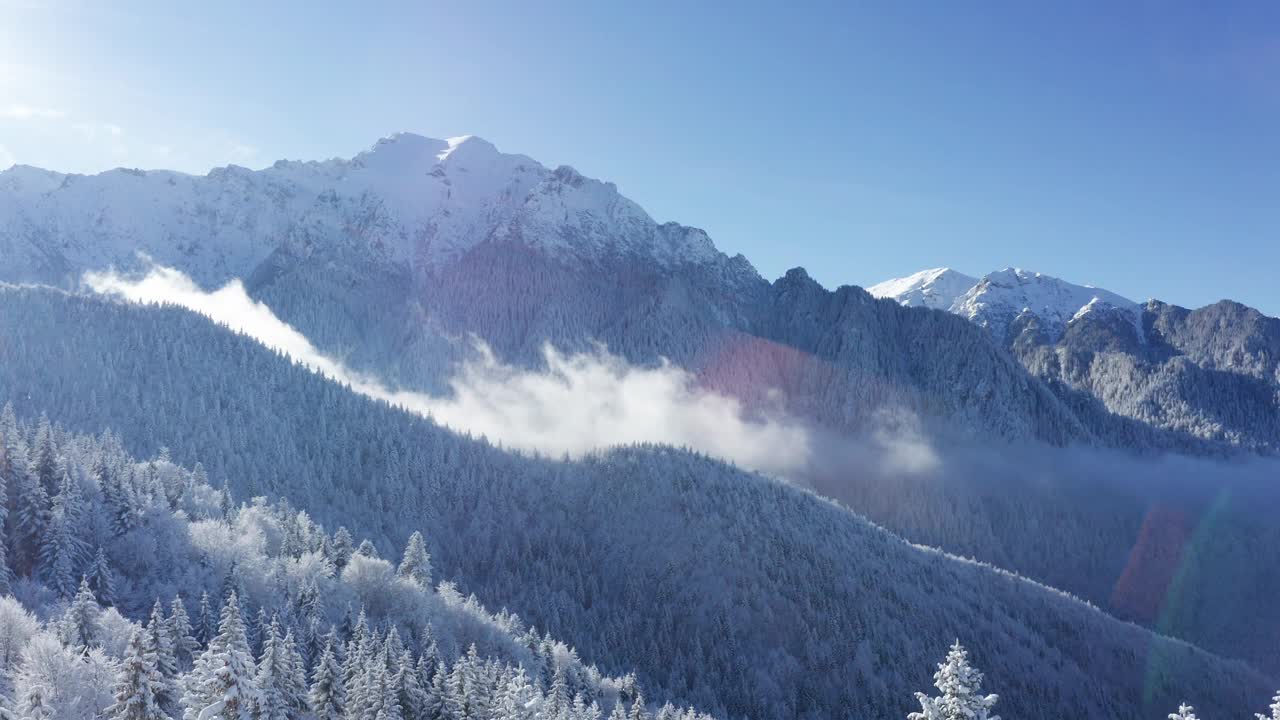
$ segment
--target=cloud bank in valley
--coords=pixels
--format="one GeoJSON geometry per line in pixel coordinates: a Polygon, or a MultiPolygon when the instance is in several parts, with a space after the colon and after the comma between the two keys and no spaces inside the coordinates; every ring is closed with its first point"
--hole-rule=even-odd
{"type": "Polygon", "coordinates": [[[737,399],[701,388],[690,373],[672,365],[637,367],[603,350],[587,354],[565,355],[547,347],[545,370],[535,371],[503,364],[482,344],[479,359],[464,364],[450,381],[451,395],[442,397],[392,388],[323,354],[300,332],[277,317],[269,307],[250,298],[238,279],[215,291],[206,291],[176,269],[157,267],[140,279],[129,279],[114,272],[86,273],[84,282],[95,291],[134,302],[172,304],[197,312],[284,354],[332,380],[349,385],[354,391],[430,417],[454,430],[483,436],[504,446],[550,454],[578,456],[597,449],[624,444],[647,442],[687,447],[737,463],[743,467],[783,475],[800,470],[809,463],[810,433],[797,422],[785,417],[749,417],[737,399]]]}

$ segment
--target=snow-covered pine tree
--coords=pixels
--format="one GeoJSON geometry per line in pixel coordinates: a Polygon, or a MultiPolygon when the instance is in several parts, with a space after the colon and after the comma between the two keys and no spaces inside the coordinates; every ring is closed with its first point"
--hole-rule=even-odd
{"type": "Polygon", "coordinates": [[[1269,708],[1271,715],[1255,714],[1255,720],[1280,720],[1280,692],[1276,692],[1278,693],[1273,697],[1273,701],[1269,708]]]}
{"type": "Polygon", "coordinates": [[[944,662],[940,664],[934,676],[935,686],[941,693],[938,697],[931,697],[923,693],[915,693],[922,707],[921,711],[909,714],[909,720],[999,720],[998,716],[990,715],[990,710],[998,700],[997,694],[985,695],[981,694],[982,673],[968,663],[968,651],[957,640],[951,648],[944,662]]]}
{"type": "Polygon", "coordinates": [[[164,681],[152,662],[145,646],[144,631],[136,629],[131,637],[126,654],[121,663],[114,705],[108,709],[108,716],[114,720],[166,720],[170,717],[162,707],[159,699],[164,681]]]}
{"type": "Polygon", "coordinates": [[[427,693],[421,682],[412,654],[408,649],[401,651],[398,660],[398,665],[392,681],[402,713],[405,718],[419,718],[424,716],[428,703],[427,693]]]}
{"type": "Polygon", "coordinates": [[[370,637],[367,616],[362,606],[347,642],[343,667],[342,683],[345,688],[348,707],[356,705],[362,700],[361,685],[362,677],[368,657],[370,637]]]}
{"type": "Polygon", "coordinates": [[[47,416],[42,413],[40,419],[33,449],[32,466],[32,473],[40,483],[46,495],[51,497],[57,493],[61,474],[58,467],[57,449],[55,445],[54,434],[47,416]]]}
{"type": "Polygon", "coordinates": [[[103,548],[99,546],[87,571],[87,578],[90,586],[101,604],[109,606],[115,604],[115,580],[103,548]]]}
{"type": "Polygon", "coordinates": [[[352,535],[344,526],[339,526],[334,534],[331,547],[332,555],[332,560],[336,569],[340,571],[345,567],[353,552],[354,542],[352,535]]]}
{"type": "Polygon", "coordinates": [[[76,591],[76,577],[81,574],[86,558],[86,546],[79,536],[83,521],[83,508],[79,485],[64,473],[57,494],[54,498],[49,521],[39,552],[41,576],[49,586],[64,598],[70,598],[76,591]]]}
{"type": "Polygon", "coordinates": [[[31,575],[37,566],[39,551],[48,530],[51,510],[49,497],[35,473],[22,470],[15,460],[15,519],[12,525],[15,534],[12,540],[15,549],[14,570],[21,575],[31,575]]]}
{"type": "Polygon", "coordinates": [[[235,508],[228,482],[224,479],[220,497],[220,511],[224,522],[230,523],[235,512],[235,508]]]}
{"type": "Polygon", "coordinates": [[[356,549],[355,553],[371,559],[378,559],[379,555],[376,547],[368,538],[364,538],[356,549]]]}
{"type": "Polygon", "coordinates": [[[382,643],[383,649],[372,656],[364,674],[358,704],[348,708],[349,712],[360,711],[363,717],[381,717],[387,720],[400,720],[404,717],[399,702],[391,673],[388,669],[385,653],[386,644],[382,643]]]}
{"type": "MultiPolygon", "coordinates": [[[[7,552],[8,540],[6,526],[8,512],[9,496],[8,492],[9,458],[6,449],[5,427],[8,419],[0,418],[0,596],[10,594],[13,577],[7,559],[7,552]]],[[[4,410],[5,416],[12,416],[12,406],[6,405],[4,410]]],[[[15,423],[13,431],[16,431],[16,419],[15,423]]]]}
{"type": "Polygon", "coordinates": [[[647,709],[644,698],[643,693],[637,691],[636,696],[631,706],[628,716],[628,720],[650,720],[651,717],[647,709]]]}
{"type": "Polygon", "coordinates": [[[257,692],[253,707],[254,720],[290,720],[292,712],[288,696],[287,685],[289,681],[290,670],[278,619],[273,619],[263,634],[262,650],[257,667],[255,681],[257,692]]]}
{"type": "Polygon", "coordinates": [[[9,595],[12,591],[12,584],[14,577],[7,561],[7,534],[3,522],[0,522],[0,596],[9,595]]]}
{"type": "Polygon", "coordinates": [[[432,580],[432,570],[430,554],[428,552],[421,532],[415,531],[410,537],[398,569],[398,575],[416,582],[425,589],[430,589],[432,580]]]}
{"type": "Polygon", "coordinates": [[[18,702],[18,716],[23,720],[50,720],[55,717],[54,710],[50,704],[50,688],[42,684],[31,684],[18,702]]]}
{"type": "Polygon", "coordinates": [[[175,597],[171,603],[168,617],[166,621],[166,628],[179,670],[183,672],[190,670],[200,646],[193,633],[193,629],[184,603],[180,597],[175,597]]]}
{"type": "Polygon", "coordinates": [[[497,717],[508,718],[512,720],[528,720],[535,716],[535,706],[539,696],[537,689],[533,687],[525,673],[523,666],[519,666],[513,674],[506,680],[498,698],[494,709],[497,717]]]}
{"type": "Polygon", "coordinates": [[[306,678],[306,667],[294,636],[292,630],[288,630],[283,640],[287,672],[285,676],[284,690],[286,702],[293,712],[293,717],[304,715],[308,708],[307,696],[308,690],[306,678]]]}
{"type": "Polygon", "coordinates": [[[1170,713],[1168,716],[1169,720],[1198,720],[1198,719],[1194,711],[1194,707],[1184,702],[1180,704],[1177,713],[1170,713]]]}
{"type": "Polygon", "coordinates": [[[217,619],[213,611],[207,592],[202,592],[198,611],[197,622],[195,629],[195,637],[201,647],[207,647],[217,633],[217,619]]]}
{"type": "Polygon", "coordinates": [[[174,654],[162,606],[158,598],[153,606],[151,615],[143,633],[144,646],[148,660],[158,673],[161,681],[157,686],[156,701],[166,713],[176,713],[179,708],[180,693],[177,688],[178,664],[174,654]]]}
{"type": "Polygon", "coordinates": [[[270,622],[267,616],[265,607],[260,605],[256,614],[248,616],[245,623],[246,629],[246,634],[251,652],[261,655],[266,634],[270,622]]]}
{"type": "Polygon", "coordinates": [[[100,626],[99,622],[101,610],[86,578],[82,578],[78,590],[60,623],[63,640],[66,644],[86,651],[99,644],[100,626]]]}
{"type": "Polygon", "coordinates": [[[342,670],[336,659],[333,642],[326,643],[313,672],[313,679],[309,695],[309,702],[311,710],[318,720],[340,720],[344,717],[345,705],[345,690],[342,679],[342,670]]]}
{"type": "Polygon", "coordinates": [[[444,662],[440,661],[437,665],[427,691],[426,717],[430,720],[444,720],[449,712],[447,678],[449,674],[444,662]]]}
{"type": "Polygon", "coordinates": [[[556,664],[552,680],[547,693],[547,701],[549,705],[549,712],[553,715],[565,712],[570,708],[572,700],[570,693],[567,674],[564,665],[556,664]]]}
{"type": "Polygon", "coordinates": [[[182,702],[184,709],[184,720],[196,720],[203,711],[212,706],[220,706],[218,717],[228,720],[249,720],[252,716],[251,711],[257,692],[254,680],[254,664],[250,656],[237,594],[233,590],[222,608],[217,634],[197,660],[193,671],[187,675],[187,686],[182,702]]]}
{"type": "Polygon", "coordinates": [[[457,658],[445,681],[445,712],[447,717],[457,718],[462,717],[470,717],[472,705],[469,693],[474,683],[468,682],[465,658],[457,658]]]}

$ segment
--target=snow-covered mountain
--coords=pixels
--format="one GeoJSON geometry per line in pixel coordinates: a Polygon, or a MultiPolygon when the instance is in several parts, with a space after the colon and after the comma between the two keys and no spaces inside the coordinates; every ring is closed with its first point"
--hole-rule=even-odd
{"type": "Polygon", "coordinates": [[[440,140],[404,133],[380,140],[373,148],[354,157],[317,162],[281,161],[259,172],[231,165],[198,177],[174,172],[119,169],[91,176],[67,175],[19,165],[0,173],[0,254],[9,259],[3,279],[39,280],[70,284],[82,269],[137,265],[139,252],[210,284],[247,275],[282,246],[301,254],[344,247],[381,264],[425,270],[449,261],[485,241],[517,238],[541,248],[584,258],[639,254],[668,266],[728,262],[702,231],[673,224],[659,225],[609,183],[586,178],[567,165],[551,169],[525,156],[501,153],[486,140],[472,136],[440,140]]]}
{"type": "Polygon", "coordinates": [[[892,299],[907,307],[924,307],[940,310],[950,310],[957,299],[978,283],[978,279],[948,268],[936,268],[921,271],[905,277],[888,280],[866,288],[869,293],[875,297],[892,299]]]}
{"type": "Polygon", "coordinates": [[[1058,278],[1017,268],[1006,268],[976,279],[948,268],[921,271],[906,277],[884,281],[867,289],[875,297],[892,299],[905,306],[922,306],[956,313],[989,330],[996,342],[1004,343],[1010,326],[1020,317],[1033,314],[1052,339],[1061,337],[1070,321],[1084,314],[1106,308],[1113,308],[1129,315],[1138,328],[1141,309],[1138,304],[1111,291],[1087,285],[1077,285],[1058,278]]]}
{"type": "MultiPolygon", "coordinates": [[[[1016,342],[1027,351],[1066,340],[1074,347],[1139,352],[1146,343],[1140,307],[1113,293],[1014,269],[975,279],[950,270],[932,270],[872,288],[907,305],[950,310],[959,317],[905,310],[854,288],[824,289],[798,268],[770,284],[743,257],[721,254],[702,230],[673,223],[658,224],[611,184],[499,150],[476,136],[441,140],[400,133],[351,158],[312,162],[281,161],[259,172],[232,166],[195,176],[163,171],[117,170],[87,177],[16,166],[0,176],[0,281],[42,283],[75,289],[87,270],[140,267],[151,260],[179,269],[207,287],[240,277],[251,294],[331,354],[400,386],[441,393],[478,336],[505,362],[530,367],[543,363],[545,343],[576,352],[602,343],[631,363],[652,364],[667,359],[697,374],[704,383],[762,410],[776,407],[843,432],[872,429],[886,413],[903,413],[964,433],[1046,441],[1202,450],[1201,439],[1260,447],[1280,447],[1280,434],[1253,420],[1279,401],[1250,389],[1245,417],[1217,396],[1166,403],[1171,381],[1158,383],[1140,409],[1111,370],[1086,383],[1077,364],[1005,353],[1016,342]],[[1053,384],[1063,380],[1102,403],[1083,402],[1053,384]]],[[[1239,361],[1270,368],[1266,356],[1239,361]]],[[[1241,366],[1228,357],[1214,368],[1241,366]]],[[[1259,344],[1241,336],[1242,348],[1259,344]]]]}
{"type": "Polygon", "coordinates": [[[987,275],[957,293],[966,276],[946,269],[929,270],[874,285],[869,292],[907,306],[925,306],[959,315],[985,329],[996,344],[1010,349],[1032,374],[1046,381],[1065,402],[1080,394],[1097,399],[1108,412],[1182,435],[1273,451],[1280,445],[1280,321],[1228,300],[1194,311],[1152,300],[1142,306],[1111,291],[1010,267],[987,275]]]}

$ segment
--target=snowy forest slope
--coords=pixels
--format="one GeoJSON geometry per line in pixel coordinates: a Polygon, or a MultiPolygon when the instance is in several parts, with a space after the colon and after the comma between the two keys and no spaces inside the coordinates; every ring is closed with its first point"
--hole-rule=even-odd
{"type": "Polygon", "coordinates": [[[74,429],[115,428],[128,449],[147,455],[162,446],[180,463],[202,462],[212,479],[226,478],[237,493],[283,495],[327,524],[341,522],[375,538],[385,554],[402,545],[410,529],[421,528],[433,540],[441,575],[575,644],[584,658],[611,674],[634,667],[644,687],[719,715],[900,717],[953,636],[968,642],[1010,715],[1042,715],[1048,706],[1086,717],[1160,717],[1190,691],[1206,712],[1237,716],[1263,704],[1272,684],[1252,670],[1114,619],[1066,595],[998,570],[914,546],[807,492],[681,451],[645,447],[614,450],[575,463],[521,456],[452,434],[420,418],[354,395],[238,335],[178,309],[132,306],[44,289],[7,288],[0,293],[0,391],[24,414],[42,412],[74,429]]]}

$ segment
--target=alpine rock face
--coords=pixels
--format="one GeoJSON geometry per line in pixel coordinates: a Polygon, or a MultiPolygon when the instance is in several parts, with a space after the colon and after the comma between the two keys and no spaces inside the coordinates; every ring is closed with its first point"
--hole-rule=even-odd
{"type": "Polygon", "coordinates": [[[504,154],[475,136],[440,141],[402,133],[349,160],[279,163],[258,172],[231,166],[197,177],[173,173],[118,170],[86,177],[18,167],[0,174],[0,252],[15,260],[0,267],[0,280],[76,287],[83,272],[112,266],[126,270],[156,263],[180,269],[209,288],[239,277],[252,293],[325,349],[405,386],[437,390],[479,336],[505,361],[528,365],[541,362],[544,343],[575,351],[601,342],[633,363],[657,363],[666,357],[752,404],[781,388],[791,411],[843,429],[862,428],[888,405],[975,432],[1061,443],[1094,440],[1090,425],[1009,360],[990,350],[980,333],[963,323],[921,319],[878,305],[860,290],[826,291],[800,271],[770,284],[743,258],[720,253],[703,231],[673,223],[658,224],[610,183],[586,178],[569,167],[550,169],[524,156],[504,154]],[[937,346],[907,354],[903,345],[938,332],[974,349],[976,360],[963,360],[937,346]],[[804,351],[793,361],[777,362],[781,348],[804,351]]]}
{"type": "Polygon", "coordinates": [[[882,282],[867,289],[873,296],[892,299],[905,306],[921,306],[956,313],[987,329],[998,342],[1005,339],[1010,328],[1020,318],[1032,315],[1053,340],[1061,337],[1069,323],[1078,316],[1108,307],[1132,315],[1135,323],[1140,312],[1138,304],[1104,289],[1073,284],[1057,278],[1017,268],[1008,268],[985,275],[979,280],[950,269],[925,270],[907,277],[882,282]]]}
{"type": "Polygon", "coordinates": [[[152,263],[175,267],[209,288],[239,277],[253,294],[326,350],[402,386],[438,392],[480,337],[502,360],[531,367],[542,362],[545,343],[573,352],[602,343],[632,363],[674,362],[755,407],[781,394],[787,411],[843,432],[865,430],[887,412],[911,414],[948,431],[1015,439],[1204,451],[1204,443],[1275,448],[1274,398],[1258,389],[1275,386],[1274,360],[1267,353],[1267,323],[1240,318],[1236,351],[1194,337],[1205,325],[1168,311],[1162,325],[1178,339],[1168,344],[1146,326],[1151,311],[1115,293],[1015,268],[977,278],[942,268],[871,287],[826,290],[798,269],[770,284],[742,256],[728,257],[699,229],[655,221],[609,183],[591,179],[564,165],[553,169],[472,136],[441,140],[400,133],[351,158],[311,162],[282,161],[258,172],[230,165],[201,176],[121,169],[87,177],[18,166],[0,175],[0,281],[45,283],[73,290],[86,270],[142,268],[152,263]],[[1192,366],[1232,386],[1245,366],[1255,370],[1244,385],[1209,397],[1180,389],[1179,380],[1192,366]],[[889,298],[910,307],[951,311],[951,319],[875,302],[872,296],[889,298]]]}
{"type": "Polygon", "coordinates": [[[963,316],[987,331],[994,343],[1012,351],[1030,372],[1045,381],[1067,403],[1081,396],[1098,401],[1109,412],[1179,436],[1272,452],[1280,448],[1280,375],[1276,372],[1280,321],[1228,300],[1194,311],[1153,300],[1141,305],[1105,289],[1071,283],[1038,273],[1009,268],[988,275],[957,293],[960,275],[948,270],[931,270],[872,286],[871,293],[907,306],[924,305],[963,316]]]}

